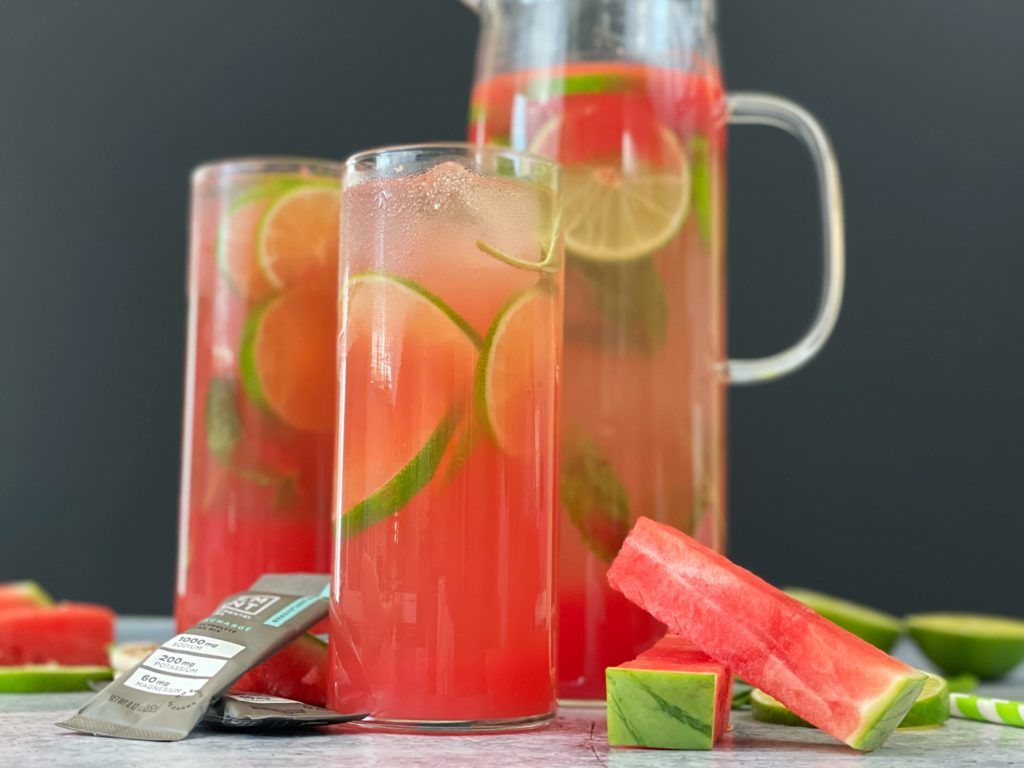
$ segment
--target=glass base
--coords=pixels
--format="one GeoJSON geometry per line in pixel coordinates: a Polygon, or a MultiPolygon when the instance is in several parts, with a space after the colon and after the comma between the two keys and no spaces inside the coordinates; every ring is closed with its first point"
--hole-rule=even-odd
{"type": "Polygon", "coordinates": [[[453,733],[477,733],[530,730],[544,727],[554,719],[555,711],[539,715],[516,718],[469,720],[445,720],[441,721],[421,720],[406,720],[394,718],[379,718],[371,717],[349,724],[357,727],[383,731],[448,734],[453,733]]]}
{"type": "Polygon", "coordinates": [[[575,709],[581,709],[606,708],[606,699],[558,699],[558,705],[560,708],[575,709]]]}

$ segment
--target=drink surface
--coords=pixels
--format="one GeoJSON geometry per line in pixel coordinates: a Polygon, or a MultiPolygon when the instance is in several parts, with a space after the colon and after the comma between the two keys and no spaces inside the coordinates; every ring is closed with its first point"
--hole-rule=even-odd
{"type": "Polygon", "coordinates": [[[343,434],[339,450],[341,473],[336,507],[338,539],[331,614],[331,638],[350,637],[353,645],[332,641],[329,704],[332,708],[361,707],[383,721],[443,722],[511,720],[547,714],[554,710],[553,583],[558,358],[561,326],[560,248],[553,230],[554,195],[541,185],[481,175],[452,160],[415,175],[347,183],[344,191],[341,365],[343,434]]]}
{"type": "Polygon", "coordinates": [[[716,548],[724,547],[724,466],[725,406],[718,366],[724,357],[725,331],[722,236],[724,181],[724,108],[719,73],[710,67],[686,71],[619,62],[586,62],[554,68],[508,72],[477,82],[473,94],[468,135],[477,143],[507,145],[552,157],[564,165],[566,264],[559,577],[559,696],[568,699],[604,699],[604,669],[633,658],[664,632],[662,626],[609,588],[604,573],[634,520],[641,515],[672,524],[716,548]]]}
{"type": "Polygon", "coordinates": [[[210,614],[225,596],[240,591],[266,572],[327,572],[330,564],[330,517],[335,418],[334,366],[339,199],[338,177],[315,172],[268,173],[214,166],[198,172],[194,182],[190,266],[189,361],[187,371],[176,620],[180,630],[210,614]]]}

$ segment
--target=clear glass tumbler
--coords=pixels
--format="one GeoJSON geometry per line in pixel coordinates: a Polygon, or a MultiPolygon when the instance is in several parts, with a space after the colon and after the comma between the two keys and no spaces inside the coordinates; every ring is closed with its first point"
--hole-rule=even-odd
{"type": "Polygon", "coordinates": [[[336,546],[332,587],[330,704],[341,711],[372,711],[369,723],[394,728],[469,730],[532,727],[550,720],[555,711],[554,580],[558,397],[562,318],[562,254],[558,212],[558,168],[550,161],[509,151],[458,144],[399,147],[364,152],[349,159],[344,171],[341,240],[340,424],[335,507],[336,546]]]}
{"type": "Polygon", "coordinates": [[[206,164],[192,174],[189,294],[176,614],[179,630],[209,615],[224,597],[244,589],[266,572],[326,572],[330,565],[330,525],[336,416],[335,381],[337,264],[341,165],[325,161],[288,158],[256,158],[206,164]]]}

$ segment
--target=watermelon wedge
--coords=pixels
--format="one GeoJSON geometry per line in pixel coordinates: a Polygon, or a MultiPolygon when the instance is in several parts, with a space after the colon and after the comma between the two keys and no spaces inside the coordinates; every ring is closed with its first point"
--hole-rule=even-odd
{"type": "Polygon", "coordinates": [[[668,626],[671,632],[681,634],[747,682],[771,695],[804,719],[856,749],[867,751],[880,747],[904,717],[925,684],[926,676],[823,618],[809,608],[675,528],[640,517],[608,572],[609,584],[668,626]]]}
{"type": "Polygon", "coordinates": [[[0,612],[0,666],[15,666],[53,663],[71,666],[93,665],[107,667],[107,648],[113,640],[115,613],[104,606],[81,603],[60,603],[51,607],[29,607],[13,608],[0,612]]]}
{"type": "Polygon", "coordinates": [[[310,634],[305,634],[290,643],[268,659],[245,674],[232,687],[232,691],[268,694],[324,707],[326,701],[327,657],[327,643],[310,634]]]}
{"type": "Polygon", "coordinates": [[[18,582],[9,582],[0,584],[0,612],[13,608],[35,607],[52,605],[52,598],[35,581],[20,581],[18,582]]]}

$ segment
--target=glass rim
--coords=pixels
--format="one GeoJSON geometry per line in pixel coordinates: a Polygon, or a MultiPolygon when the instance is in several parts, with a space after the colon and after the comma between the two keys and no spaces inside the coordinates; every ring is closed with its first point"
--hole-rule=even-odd
{"type": "Polygon", "coordinates": [[[384,145],[361,150],[349,156],[344,162],[345,172],[353,171],[358,163],[374,157],[420,150],[450,150],[453,154],[462,153],[479,153],[491,156],[516,158],[547,166],[556,171],[561,168],[558,162],[538,154],[502,147],[462,141],[439,141],[389,145],[384,145]]]}
{"type": "Polygon", "coordinates": [[[207,161],[194,167],[189,175],[193,181],[199,181],[207,176],[226,171],[255,173],[266,172],[271,168],[279,168],[285,171],[306,168],[323,170],[325,175],[334,176],[340,178],[345,167],[344,161],[308,156],[270,155],[244,155],[221,158],[207,161]]]}

